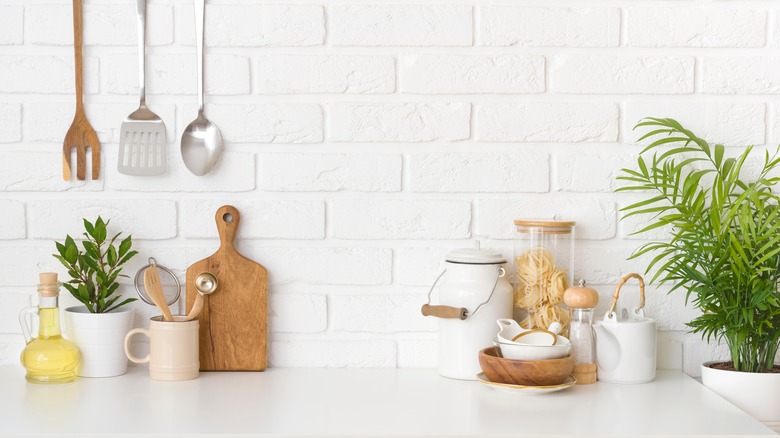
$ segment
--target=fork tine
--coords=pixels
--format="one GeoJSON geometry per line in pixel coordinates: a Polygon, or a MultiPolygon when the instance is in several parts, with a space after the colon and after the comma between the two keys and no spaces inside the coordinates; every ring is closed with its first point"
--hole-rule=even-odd
{"type": "Polygon", "coordinates": [[[72,177],[71,168],[71,154],[72,146],[64,146],[62,154],[63,170],[63,179],[66,181],[70,181],[72,177]]]}
{"type": "Polygon", "coordinates": [[[76,147],[76,164],[77,180],[86,180],[86,147],[76,147]]]}
{"type": "Polygon", "coordinates": [[[94,144],[90,146],[91,152],[92,169],[91,172],[92,176],[92,180],[96,180],[100,179],[101,149],[99,144],[94,144]]]}

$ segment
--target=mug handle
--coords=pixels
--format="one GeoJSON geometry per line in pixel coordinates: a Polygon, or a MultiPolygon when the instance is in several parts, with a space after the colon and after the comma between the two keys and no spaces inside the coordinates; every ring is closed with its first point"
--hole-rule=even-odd
{"type": "Polygon", "coordinates": [[[143,334],[150,338],[150,334],[149,330],[142,328],[135,328],[128,332],[125,338],[124,343],[124,349],[125,353],[129,360],[135,363],[145,363],[149,362],[150,358],[149,354],[142,358],[139,358],[130,353],[129,346],[130,341],[132,337],[136,334],[143,334]]]}

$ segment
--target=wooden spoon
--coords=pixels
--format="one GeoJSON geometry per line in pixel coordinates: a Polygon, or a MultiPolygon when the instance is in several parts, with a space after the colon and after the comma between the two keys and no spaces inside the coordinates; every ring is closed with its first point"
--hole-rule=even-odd
{"type": "Polygon", "coordinates": [[[169,322],[174,320],[166,301],[157,269],[156,265],[152,265],[144,271],[144,286],[149,296],[155,304],[163,313],[164,320],[169,322]]]}
{"type": "Polygon", "coordinates": [[[63,142],[63,179],[69,181],[72,175],[71,166],[71,150],[76,148],[76,174],[78,180],[86,180],[86,158],[87,150],[91,149],[92,163],[91,177],[94,181],[100,178],[101,146],[96,133],[88,121],[84,110],[83,97],[82,45],[83,35],[82,0],[73,0],[74,40],[74,49],[76,109],[75,116],[63,142]]]}

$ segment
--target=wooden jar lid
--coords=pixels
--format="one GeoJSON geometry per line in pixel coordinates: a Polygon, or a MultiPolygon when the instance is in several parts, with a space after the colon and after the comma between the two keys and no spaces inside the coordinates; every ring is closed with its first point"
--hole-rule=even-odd
{"type": "Polygon", "coordinates": [[[598,303],[599,299],[598,293],[595,289],[585,286],[585,280],[579,280],[579,286],[569,287],[564,294],[564,301],[567,306],[571,308],[587,309],[596,307],[598,303]]]}

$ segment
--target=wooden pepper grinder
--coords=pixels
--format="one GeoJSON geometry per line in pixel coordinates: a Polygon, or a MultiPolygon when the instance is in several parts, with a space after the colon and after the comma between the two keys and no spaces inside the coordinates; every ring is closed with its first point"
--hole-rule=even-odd
{"type": "Polygon", "coordinates": [[[585,286],[585,280],[579,280],[579,286],[567,289],[564,294],[564,302],[569,308],[570,315],[569,338],[572,343],[575,362],[573,374],[578,384],[591,384],[597,381],[597,366],[595,362],[595,345],[592,327],[593,319],[593,312],[599,301],[599,296],[596,290],[585,286]]]}

